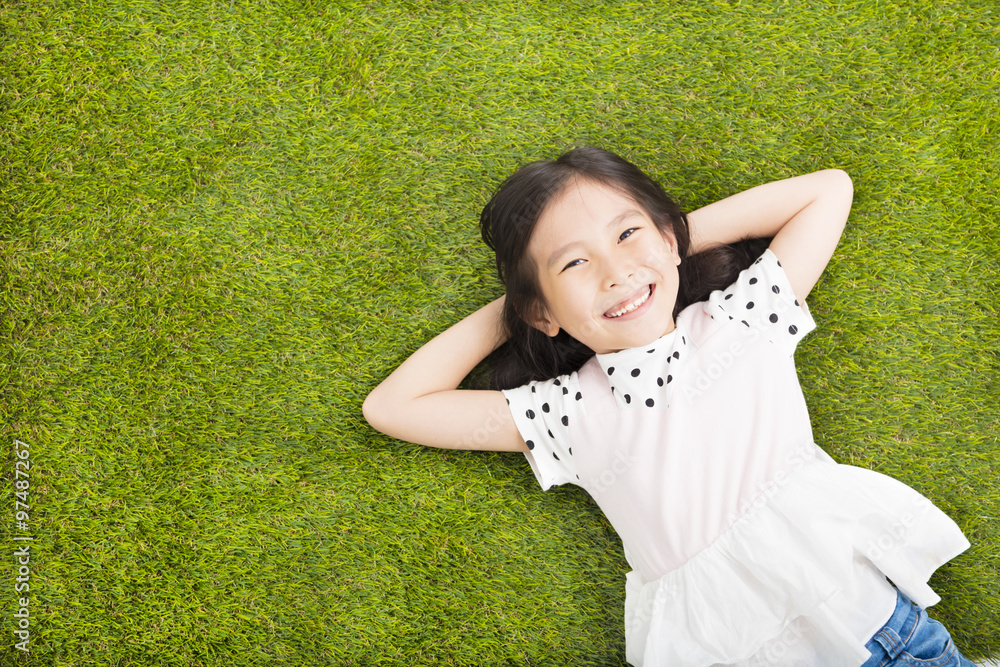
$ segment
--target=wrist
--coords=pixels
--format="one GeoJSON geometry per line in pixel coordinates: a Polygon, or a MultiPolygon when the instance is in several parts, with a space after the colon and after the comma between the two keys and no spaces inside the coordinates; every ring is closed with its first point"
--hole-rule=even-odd
{"type": "Polygon", "coordinates": [[[508,339],[509,335],[504,320],[504,311],[506,300],[506,295],[504,294],[484,306],[480,311],[485,321],[485,325],[490,334],[489,340],[491,340],[490,353],[504,343],[508,339]]]}

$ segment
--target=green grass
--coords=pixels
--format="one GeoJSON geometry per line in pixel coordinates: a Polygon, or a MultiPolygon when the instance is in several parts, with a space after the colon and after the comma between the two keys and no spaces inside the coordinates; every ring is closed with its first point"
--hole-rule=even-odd
{"type": "Polygon", "coordinates": [[[614,149],[652,172],[689,210],[758,183],[825,167],[844,167],[854,178],[857,200],[840,249],[810,300],[820,326],[797,356],[817,439],[837,459],[889,473],[924,492],[958,521],[974,545],[931,581],[945,599],[934,609],[970,656],[1000,653],[998,388],[999,178],[1000,13],[993,1],[617,3],[208,1],[96,0],[82,3],[39,0],[0,5],[0,279],[3,488],[0,663],[52,665],[466,664],[623,665],[623,561],[615,534],[581,491],[540,492],[520,456],[428,450],[378,435],[365,425],[359,406],[367,392],[422,342],[501,292],[476,231],[477,214],[495,186],[517,165],[585,142],[614,149]],[[15,649],[14,535],[31,535],[29,656],[15,649]],[[31,446],[30,515],[27,534],[14,525],[14,439],[31,446]]]}

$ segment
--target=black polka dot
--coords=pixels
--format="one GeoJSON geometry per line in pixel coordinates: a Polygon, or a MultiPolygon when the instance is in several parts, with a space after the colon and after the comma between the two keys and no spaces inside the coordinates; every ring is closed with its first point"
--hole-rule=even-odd
{"type": "Polygon", "coordinates": [[[726,294],[724,298],[725,300],[729,300],[733,295],[731,292],[730,294],[726,294]]]}
{"type": "Polygon", "coordinates": [[[614,367],[609,367],[607,371],[607,373],[609,376],[613,374],[615,369],[614,367]]]}
{"type": "Polygon", "coordinates": [[[571,456],[573,454],[572,449],[573,448],[570,448],[569,447],[568,452],[571,456]]]}
{"type": "Polygon", "coordinates": [[[655,352],[655,348],[647,350],[648,355],[649,354],[651,354],[655,352]]]}
{"type": "Polygon", "coordinates": [[[730,315],[729,318],[731,320],[735,319],[734,318],[734,317],[730,315]]]}
{"type": "Polygon", "coordinates": [[[630,404],[631,402],[631,398],[629,394],[625,394],[624,397],[625,400],[627,404],[630,404]]]}
{"type": "Polygon", "coordinates": [[[566,387],[563,387],[562,390],[563,395],[568,395],[569,391],[570,390],[566,387]]]}
{"type": "Polygon", "coordinates": [[[550,412],[550,407],[548,403],[544,403],[542,406],[542,411],[547,413],[550,412]]]}
{"type": "Polygon", "coordinates": [[[505,399],[508,406],[510,405],[510,401],[509,399],[505,399]]]}
{"type": "Polygon", "coordinates": [[[793,325],[790,325],[788,329],[788,330],[790,334],[794,335],[798,332],[797,326],[793,325]]]}
{"type": "Polygon", "coordinates": [[[749,323],[745,320],[742,320],[742,323],[748,327],[750,327],[749,323]]]}
{"type": "Polygon", "coordinates": [[[636,368],[631,371],[631,376],[633,377],[637,377],[641,374],[639,373],[641,372],[639,368],[636,368]]]}
{"type": "Polygon", "coordinates": [[[657,380],[657,385],[662,387],[664,385],[664,381],[662,377],[658,377],[657,380]]]}
{"type": "Polygon", "coordinates": [[[672,375],[668,375],[667,378],[666,382],[669,384],[672,380],[672,375]]]}
{"type": "Polygon", "coordinates": [[[773,313],[769,316],[769,321],[772,323],[777,323],[778,319],[779,319],[777,314],[773,313]]]}
{"type": "Polygon", "coordinates": [[[686,346],[686,337],[682,336],[682,344],[685,344],[686,346]]]}
{"type": "Polygon", "coordinates": [[[653,407],[654,405],[654,401],[651,397],[645,401],[645,405],[648,407],[653,407]]]}
{"type": "Polygon", "coordinates": [[[551,438],[555,438],[555,437],[551,430],[547,430],[548,434],[551,438]]]}
{"type": "Polygon", "coordinates": [[[568,416],[564,416],[561,418],[561,422],[564,426],[568,426],[568,422],[569,422],[568,416]]]}
{"type": "Polygon", "coordinates": [[[578,401],[582,399],[582,394],[581,392],[577,392],[575,398],[578,401]]]}
{"type": "Polygon", "coordinates": [[[536,388],[533,384],[533,386],[531,386],[531,391],[532,393],[536,393],[536,388]]]}
{"type": "Polygon", "coordinates": [[[772,288],[773,293],[778,294],[780,293],[780,287],[777,285],[773,285],[772,288]]]}
{"type": "Polygon", "coordinates": [[[797,299],[795,301],[794,299],[794,304],[797,308],[800,305],[797,299]]]}
{"type": "Polygon", "coordinates": [[[679,359],[680,356],[679,351],[674,351],[673,355],[671,356],[675,359],[679,359]]]}
{"type": "Polygon", "coordinates": [[[554,385],[557,386],[561,386],[561,383],[559,379],[555,379],[554,381],[554,385]]]}
{"type": "Polygon", "coordinates": [[[555,459],[556,460],[560,460],[559,458],[555,452],[553,452],[553,456],[555,459]]]}
{"type": "Polygon", "coordinates": [[[753,278],[750,278],[749,283],[751,285],[755,285],[758,281],[759,280],[755,277],[751,277],[753,278]]]}
{"type": "Polygon", "coordinates": [[[535,415],[534,411],[529,409],[528,409],[525,414],[530,419],[534,419],[535,415]]]}
{"type": "Polygon", "coordinates": [[[782,266],[780,262],[781,261],[776,260],[777,266],[780,267],[782,266]]]}
{"type": "Polygon", "coordinates": [[[751,301],[746,304],[746,308],[749,310],[754,308],[755,303],[751,301]]]}
{"type": "Polygon", "coordinates": [[[532,440],[527,440],[525,444],[529,450],[533,450],[535,445],[534,444],[532,440]]]}

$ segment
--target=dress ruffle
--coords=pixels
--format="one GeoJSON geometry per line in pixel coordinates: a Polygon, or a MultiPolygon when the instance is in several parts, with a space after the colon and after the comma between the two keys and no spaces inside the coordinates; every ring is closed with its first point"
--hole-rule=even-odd
{"type": "Polygon", "coordinates": [[[634,571],[627,576],[625,622],[629,663],[638,666],[682,665],[688,667],[736,663],[757,656],[767,641],[785,634],[806,635],[823,658],[816,665],[859,665],[869,656],[862,641],[850,634],[827,603],[860,576],[857,562],[868,560],[916,603],[926,608],[940,600],[927,583],[934,570],[970,546],[957,525],[927,499],[904,484],[877,472],[835,463],[825,457],[784,477],[754,500],[749,510],[704,550],[682,566],[653,581],[646,582],[634,571]]]}

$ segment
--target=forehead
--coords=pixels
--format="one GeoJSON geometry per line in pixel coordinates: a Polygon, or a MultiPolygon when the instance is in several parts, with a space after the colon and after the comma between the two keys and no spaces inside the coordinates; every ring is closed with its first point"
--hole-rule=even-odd
{"type": "Polygon", "coordinates": [[[586,179],[576,178],[560,193],[554,197],[540,216],[529,245],[533,253],[571,241],[573,237],[585,234],[598,226],[602,228],[616,217],[627,211],[636,211],[645,216],[644,210],[631,198],[617,190],[586,179]]]}
{"type": "Polygon", "coordinates": [[[584,221],[612,210],[616,213],[628,208],[641,209],[635,201],[618,190],[584,178],[576,178],[568,184],[566,188],[553,199],[542,213],[539,222],[553,221],[558,222],[568,219],[572,221],[584,221]]]}

